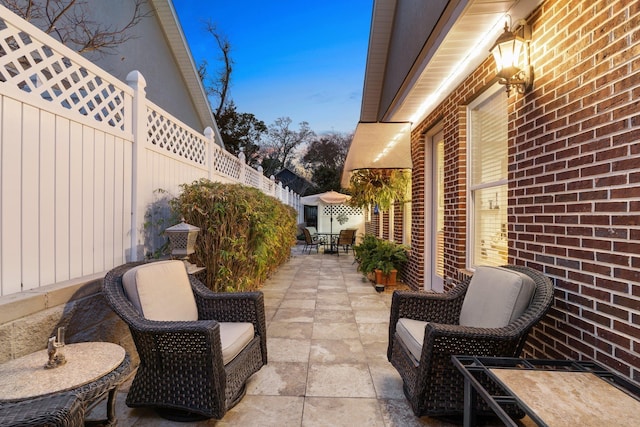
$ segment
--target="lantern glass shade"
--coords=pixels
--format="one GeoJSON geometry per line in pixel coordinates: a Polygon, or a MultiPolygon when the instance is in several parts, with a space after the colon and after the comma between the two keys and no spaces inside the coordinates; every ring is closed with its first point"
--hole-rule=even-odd
{"type": "Polygon", "coordinates": [[[519,62],[520,54],[524,43],[524,39],[509,31],[505,24],[505,30],[491,49],[497,68],[497,75],[502,78],[508,80],[520,71],[519,62]]]}
{"type": "Polygon", "coordinates": [[[200,229],[183,221],[181,223],[168,228],[164,231],[168,236],[172,250],[171,254],[175,257],[186,257],[195,252],[195,243],[200,229]]]}

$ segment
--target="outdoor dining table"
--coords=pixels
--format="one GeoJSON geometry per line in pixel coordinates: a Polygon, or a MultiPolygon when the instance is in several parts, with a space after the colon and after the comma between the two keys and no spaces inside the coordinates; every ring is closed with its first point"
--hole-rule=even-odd
{"type": "Polygon", "coordinates": [[[334,254],[338,252],[337,243],[337,238],[339,235],[339,233],[319,233],[321,232],[317,233],[318,236],[322,236],[326,239],[323,240],[326,242],[325,245],[324,253],[327,254],[334,254]],[[329,250],[325,249],[327,244],[329,245],[329,250]]]}

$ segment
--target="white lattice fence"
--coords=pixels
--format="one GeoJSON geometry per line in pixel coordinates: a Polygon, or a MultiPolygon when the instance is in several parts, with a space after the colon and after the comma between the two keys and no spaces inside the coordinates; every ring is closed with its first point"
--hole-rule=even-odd
{"type": "Polygon", "coordinates": [[[182,184],[206,177],[224,182],[235,182],[258,188],[286,203],[297,203],[298,196],[284,191],[276,184],[215,143],[215,131],[208,127],[202,133],[191,128],[147,99],[144,76],[132,70],[126,84],[0,6],[0,192],[0,296],[95,275],[127,261],[142,258],[145,241],[144,231],[144,215],[154,202],[153,191],[161,188],[177,194],[182,184]]]}
{"type": "Polygon", "coordinates": [[[204,136],[194,131],[160,110],[148,106],[147,111],[147,119],[148,141],[151,144],[165,151],[201,165],[206,165],[207,147],[208,142],[204,136]]]}
{"type": "Polygon", "coordinates": [[[264,175],[262,173],[247,166],[245,175],[244,184],[256,188],[261,188],[261,179],[264,175]]]}
{"type": "Polygon", "coordinates": [[[240,169],[244,166],[237,157],[226,151],[214,145],[213,156],[213,163],[212,167],[215,172],[221,175],[232,178],[237,181],[240,177],[240,169]]]}
{"type": "Polygon", "coordinates": [[[261,181],[262,185],[261,187],[265,193],[272,195],[276,194],[275,193],[275,187],[276,185],[274,181],[264,176],[261,176],[261,181]]]}
{"type": "Polygon", "coordinates": [[[19,28],[5,19],[0,18],[0,81],[14,85],[23,91],[36,94],[45,100],[112,126],[121,130],[125,128],[125,108],[123,84],[115,78],[109,79],[104,75],[99,75],[91,71],[80,56],[60,45],[52,49],[52,44],[42,40],[51,40],[47,35],[23,21],[24,28],[19,28]]]}

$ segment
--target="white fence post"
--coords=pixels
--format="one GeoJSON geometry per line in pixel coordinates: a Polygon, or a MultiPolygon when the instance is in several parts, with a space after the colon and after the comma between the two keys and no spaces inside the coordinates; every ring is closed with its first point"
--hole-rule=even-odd
{"type": "Polygon", "coordinates": [[[265,193],[268,194],[268,192],[266,188],[265,189],[264,178],[263,167],[260,165],[257,166],[257,171],[258,171],[260,175],[260,179],[259,186],[260,190],[265,193]]]}
{"type": "Polygon", "coordinates": [[[208,142],[206,159],[207,159],[208,178],[211,182],[213,180],[214,162],[214,153],[215,135],[213,129],[210,127],[206,127],[204,130],[204,135],[208,142]]]}
{"type": "Polygon", "coordinates": [[[144,143],[147,138],[146,99],[146,82],[142,74],[135,69],[127,75],[126,81],[134,90],[132,114],[132,131],[133,135],[132,160],[132,190],[131,195],[132,199],[131,208],[131,246],[127,261],[136,261],[144,259],[144,231],[145,195],[150,193],[146,187],[146,171],[144,159],[144,143]]]}
{"type": "Polygon", "coordinates": [[[246,167],[247,169],[246,161],[246,157],[243,151],[240,151],[238,155],[238,159],[240,164],[239,177],[239,183],[243,185],[245,185],[246,181],[246,167]]]}

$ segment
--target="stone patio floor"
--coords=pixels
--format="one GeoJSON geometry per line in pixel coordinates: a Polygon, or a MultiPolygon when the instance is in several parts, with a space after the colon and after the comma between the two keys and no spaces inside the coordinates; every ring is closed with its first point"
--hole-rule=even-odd
{"type": "MultiPolygon", "coordinates": [[[[291,258],[264,286],[268,341],[268,364],[248,380],[246,397],[222,419],[188,423],[175,423],[162,419],[149,409],[131,409],[124,404],[128,384],[123,385],[118,393],[117,408],[118,426],[125,427],[185,425],[198,426],[307,426],[369,426],[454,426],[439,419],[414,416],[403,393],[401,379],[386,358],[388,326],[392,290],[379,293],[356,269],[352,255],[308,254],[301,254],[302,246],[295,246],[291,258]]],[[[100,416],[102,404],[95,408],[92,416],[100,416]]]]}

